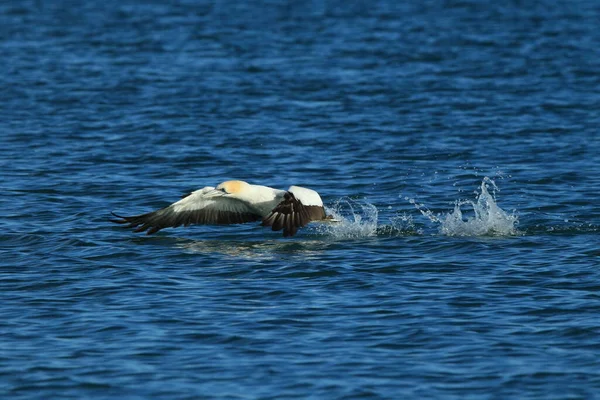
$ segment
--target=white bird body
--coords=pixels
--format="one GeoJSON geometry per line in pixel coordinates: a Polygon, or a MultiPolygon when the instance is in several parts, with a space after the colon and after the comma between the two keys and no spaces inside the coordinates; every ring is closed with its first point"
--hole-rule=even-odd
{"type": "Polygon", "coordinates": [[[243,181],[227,181],[220,184],[215,188],[208,186],[193,192],[167,207],[147,214],[129,217],[125,217],[114,214],[122,220],[112,220],[118,223],[129,223],[128,227],[136,227],[138,232],[149,230],[147,234],[154,233],[163,228],[194,224],[232,224],[262,220],[262,226],[271,226],[273,230],[283,230],[284,236],[293,236],[299,227],[305,226],[310,221],[327,219],[321,198],[316,191],[298,186],[292,186],[286,191],[272,188],[265,186],[249,184],[243,181]]]}

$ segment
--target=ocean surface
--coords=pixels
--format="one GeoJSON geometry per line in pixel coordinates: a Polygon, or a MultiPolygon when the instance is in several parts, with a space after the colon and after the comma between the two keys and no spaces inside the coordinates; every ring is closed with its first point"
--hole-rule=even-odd
{"type": "Polygon", "coordinates": [[[600,397],[600,5],[599,1],[462,1],[276,2],[129,1],[78,2],[44,0],[1,3],[0,15],[0,399],[592,399],[600,397]],[[144,213],[168,205],[190,191],[233,178],[284,189],[293,184],[316,189],[339,224],[312,224],[290,239],[254,223],[231,226],[197,226],[164,230],[150,237],[109,222],[111,211],[126,215],[144,213]]]}

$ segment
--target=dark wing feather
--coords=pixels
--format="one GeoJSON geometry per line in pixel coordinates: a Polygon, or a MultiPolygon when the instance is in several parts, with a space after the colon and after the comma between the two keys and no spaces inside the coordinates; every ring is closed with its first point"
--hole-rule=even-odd
{"type": "Polygon", "coordinates": [[[124,224],[129,228],[135,228],[135,232],[146,232],[150,234],[155,233],[164,228],[170,227],[187,226],[191,224],[234,224],[258,221],[262,218],[245,204],[236,199],[227,197],[213,198],[208,198],[204,196],[211,188],[205,188],[186,196],[180,201],[159,210],[144,214],[133,216],[123,216],[112,213],[118,220],[110,220],[115,223],[124,224]]]}
{"type": "Polygon", "coordinates": [[[262,226],[271,226],[273,231],[278,231],[283,229],[283,237],[294,236],[299,228],[304,226],[313,220],[319,220],[323,219],[325,215],[323,207],[313,206],[304,206],[301,201],[297,199],[292,192],[286,192],[283,199],[262,221],[262,226]]]}

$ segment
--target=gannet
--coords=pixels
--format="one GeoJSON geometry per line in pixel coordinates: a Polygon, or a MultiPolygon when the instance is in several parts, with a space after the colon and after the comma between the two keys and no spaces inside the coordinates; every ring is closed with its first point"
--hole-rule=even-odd
{"type": "Polygon", "coordinates": [[[283,230],[283,237],[294,236],[299,228],[303,227],[311,221],[328,220],[333,218],[326,215],[322,200],[316,191],[298,186],[290,186],[287,191],[259,185],[255,185],[239,180],[234,180],[221,183],[216,187],[208,186],[185,195],[182,199],[164,208],[145,214],[134,216],[123,216],[113,213],[119,220],[110,220],[115,223],[126,224],[128,228],[136,228],[135,232],[155,233],[164,228],[170,227],[187,226],[191,224],[236,224],[260,221],[262,226],[271,226],[273,231],[283,230]]]}

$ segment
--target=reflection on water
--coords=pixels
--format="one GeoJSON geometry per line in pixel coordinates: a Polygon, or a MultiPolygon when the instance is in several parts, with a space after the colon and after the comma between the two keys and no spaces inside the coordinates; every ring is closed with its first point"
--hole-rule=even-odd
{"type": "Polygon", "coordinates": [[[176,245],[178,247],[190,253],[211,254],[219,254],[228,256],[237,259],[241,258],[255,260],[269,260],[277,258],[284,254],[290,254],[307,259],[318,256],[324,252],[330,244],[320,240],[297,240],[291,241],[278,239],[263,241],[238,241],[216,240],[190,240],[176,245]]]}

